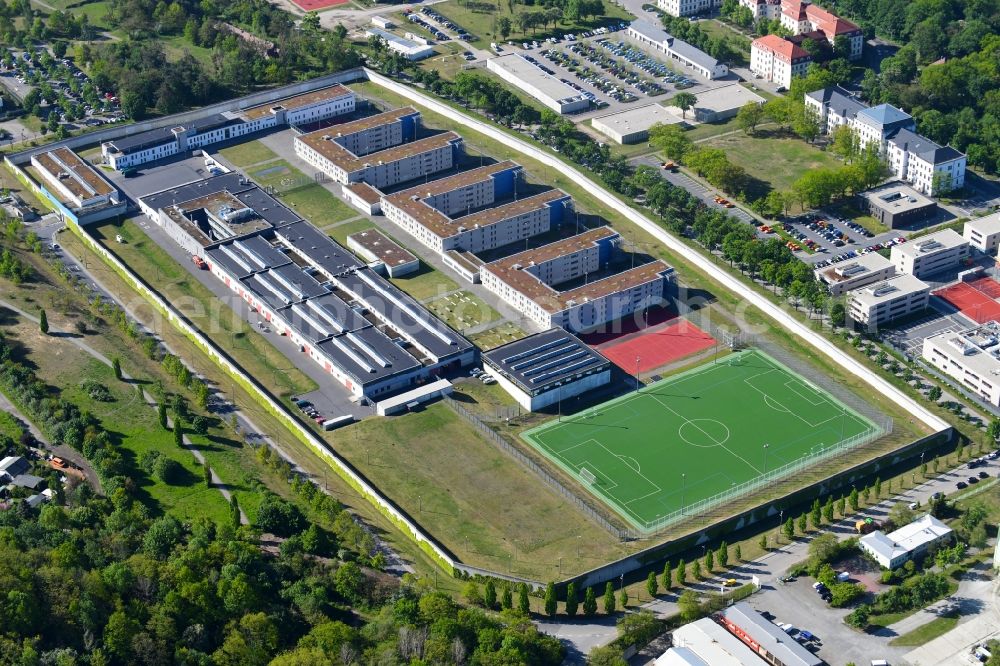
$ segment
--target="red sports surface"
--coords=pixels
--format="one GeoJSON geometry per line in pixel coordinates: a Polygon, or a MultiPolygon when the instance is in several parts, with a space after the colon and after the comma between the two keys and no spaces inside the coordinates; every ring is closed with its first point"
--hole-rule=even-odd
{"type": "Polygon", "coordinates": [[[315,11],[325,9],[334,6],[347,3],[350,0],[291,0],[293,4],[305,11],[315,11]]]}
{"type": "Polygon", "coordinates": [[[690,322],[684,319],[653,329],[649,328],[644,331],[615,342],[607,343],[599,347],[599,351],[613,363],[628,373],[636,373],[638,358],[638,372],[647,372],[660,367],[670,362],[690,355],[711,347],[716,344],[715,339],[690,322]]]}
{"type": "Polygon", "coordinates": [[[977,290],[980,291],[990,298],[996,299],[1000,298],[1000,283],[989,277],[981,277],[966,283],[968,284],[977,290]]]}
{"type": "Polygon", "coordinates": [[[976,288],[969,283],[959,283],[934,292],[935,295],[943,299],[958,309],[967,317],[978,323],[982,323],[991,320],[1000,320],[1000,303],[986,295],[983,291],[976,288]]]}

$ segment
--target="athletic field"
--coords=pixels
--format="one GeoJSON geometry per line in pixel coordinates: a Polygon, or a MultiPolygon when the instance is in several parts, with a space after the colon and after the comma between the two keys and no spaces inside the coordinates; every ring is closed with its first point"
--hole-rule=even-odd
{"type": "Polygon", "coordinates": [[[804,467],[812,459],[882,435],[877,425],[758,350],[747,350],[724,357],[574,415],[549,422],[522,434],[524,439],[563,468],[640,530],[650,531],[681,518],[687,510],[697,510],[804,467]]]}

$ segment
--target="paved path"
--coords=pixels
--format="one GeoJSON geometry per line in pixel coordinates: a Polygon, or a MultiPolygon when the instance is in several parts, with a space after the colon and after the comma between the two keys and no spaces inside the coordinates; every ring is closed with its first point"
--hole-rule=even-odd
{"type": "Polygon", "coordinates": [[[902,635],[920,627],[936,618],[945,610],[956,604],[963,621],[968,621],[979,614],[994,615],[996,609],[990,598],[994,595],[996,581],[992,577],[990,563],[980,563],[971,569],[961,580],[956,592],[945,599],[932,604],[917,612],[885,628],[887,635],[897,636],[902,635]]]}

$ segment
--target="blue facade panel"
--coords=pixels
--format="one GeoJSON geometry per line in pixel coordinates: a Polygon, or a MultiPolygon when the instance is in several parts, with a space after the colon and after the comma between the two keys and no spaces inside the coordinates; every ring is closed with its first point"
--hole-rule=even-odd
{"type": "Polygon", "coordinates": [[[498,172],[492,175],[494,186],[494,198],[500,198],[513,194],[517,172],[519,171],[519,167],[511,167],[511,168],[498,172]]]}
{"type": "Polygon", "coordinates": [[[402,130],[403,142],[409,142],[415,140],[416,136],[417,124],[419,118],[419,114],[413,114],[411,115],[405,116],[400,119],[402,130]]]}
{"type": "Polygon", "coordinates": [[[613,250],[619,237],[617,236],[613,236],[611,237],[602,239],[597,241],[599,256],[599,262],[603,265],[610,261],[612,257],[613,250]]]}

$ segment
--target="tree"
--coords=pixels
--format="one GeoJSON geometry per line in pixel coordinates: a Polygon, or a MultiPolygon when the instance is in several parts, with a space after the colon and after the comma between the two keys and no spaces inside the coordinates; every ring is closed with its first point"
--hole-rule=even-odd
{"type": "Polygon", "coordinates": [[[748,102],[741,107],[737,114],[737,121],[741,129],[748,135],[754,134],[756,128],[764,118],[764,109],[762,105],[754,102],[748,102]]]}
{"type": "Polygon", "coordinates": [[[880,477],[877,477],[874,483],[873,489],[874,497],[877,499],[881,497],[882,482],[880,477]]]}
{"type": "Polygon", "coordinates": [[[623,586],[620,591],[619,602],[623,610],[627,609],[628,604],[629,600],[629,595],[627,589],[623,586]]]}
{"type": "Polygon", "coordinates": [[[830,308],[830,318],[832,326],[843,326],[846,320],[846,310],[845,305],[841,302],[837,301],[832,304],[830,308]]]}
{"type": "Polygon", "coordinates": [[[513,608],[513,595],[512,590],[509,584],[504,586],[503,591],[501,597],[501,608],[505,610],[509,610],[513,608]]]}
{"type": "Polygon", "coordinates": [[[768,551],[768,540],[766,534],[762,534],[758,542],[759,547],[766,552],[768,551]]]}
{"type": "Polygon", "coordinates": [[[491,609],[495,608],[497,601],[496,587],[493,579],[488,578],[484,586],[483,597],[483,604],[487,609],[491,609]]]}
{"type": "Polygon", "coordinates": [[[816,498],[812,504],[809,516],[813,529],[817,529],[821,526],[822,508],[818,498],[816,498]]]}
{"type": "Polygon", "coordinates": [[[704,559],[704,563],[705,571],[706,575],[710,575],[714,569],[714,552],[712,549],[708,549],[705,554],[704,559]]]}
{"type": "Polygon", "coordinates": [[[209,465],[205,464],[203,467],[203,477],[206,487],[212,487],[212,471],[209,465]]]}
{"type": "Polygon", "coordinates": [[[783,527],[783,532],[787,540],[791,540],[793,538],[795,531],[794,521],[790,516],[786,521],[783,527]]]}
{"type": "Polygon", "coordinates": [[[179,448],[183,448],[184,444],[183,439],[183,431],[181,427],[179,419],[175,418],[173,428],[172,430],[174,445],[179,448]]]}
{"type": "Polygon", "coordinates": [[[236,529],[240,527],[242,520],[241,512],[236,494],[231,494],[230,499],[230,524],[233,529],[236,529]]]}
{"type": "Polygon", "coordinates": [[[663,566],[662,579],[662,585],[665,590],[668,591],[672,588],[673,580],[673,572],[670,561],[666,561],[663,566]]]}
{"type": "Polygon", "coordinates": [[[585,592],[585,596],[582,607],[585,616],[590,617],[594,615],[597,611],[597,605],[596,596],[593,587],[588,587],[585,592]]]}
{"type": "Polygon", "coordinates": [[[120,359],[117,357],[112,358],[112,367],[115,378],[122,381],[122,372],[120,359]]]}
{"type": "Polygon", "coordinates": [[[836,556],[839,551],[839,542],[834,534],[827,532],[816,537],[809,543],[808,550],[811,565],[815,567],[830,562],[836,556]]]}
{"type": "Polygon", "coordinates": [[[936,402],[940,399],[942,395],[942,391],[939,387],[935,385],[928,390],[927,397],[931,402],[936,402]]]}
{"type": "Polygon", "coordinates": [[[702,581],[703,577],[701,566],[701,563],[697,560],[692,561],[692,577],[697,581],[702,581]]]}
{"type": "Polygon", "coordinates": [[[840,497],[836,503],[836,507],[837,513],[841,518],[846,517],[846,501],[844,497],[840,497]]]}
{"type": "Polygon", "coordinates": [[[520,583],[518,591],[518,611],[524,615],[530,615],[530,602],[528,592],[528,587],[526,583],[520,583]]]}
{"type": "Polygon", "coordinates": [[[856,608],[845,618],[845,622],[851,626],[858,629],[863,629],[867,628],[871,610],[868,605],[862,604],[856,608]]]}
{"type": "Polygon", "coordinates": [[[908,503],[902,502],[896,502],[890,509],[888,513],[888,517],[892,524],[898,528],[902,527],[911,523],[915,519],[916,515],[914,511],[910,509],[908,503]]]}
{"type": "Polygon", "coordinates": [[[856,487],[852,487],[851,491],[848,497],[848,503],[851,509],[851,511],[856,513],[859,509],[859,494],[856,487]]]}
{"type": "Polygon", "coordinates": [[[498,18],[497,27],[502,40],[507,40],[507,39],[511,33],[512,27],[512,23],[510,18],[506,16],[498,18]]]}
{"type": "Polygon", "coordinates": [[[567,616],[572,617],[576,615],[578,607],[578,595],[576,582],[570,582],[567,586],[566,590],[565,611],[567,616]]]}
{"type": "Polygon", "coordinates": [[[680,614],[683,621],[688,622],[693,621],[699,617],[701,610],[696,594],[691,590],[686,590],[679,598],[677,603],[680,614]]]}
{"type": "Polygon", "coordinates": [[[624,659],[622,649],[613,644],[605,646],[593,648],[588,655],[586,662],[588,666],[627,666],[628,662],[624,659]]]}
{"type": "Polygon", "coordinates": [[[651,598],[655,598],[657,595],[659,586],[655,572],[650,571],[647,577],[647,582],[646,587],[647,591],[651,598]]]}
{"type": "Polygon", "coordinates": [[[605,614],[611,614],[615,612],[616,606],[616,602],[613,587],[613,585],[610,581],[606,583],[603,599],[603,606],[605,614]]]}
{"type": "Polygon", "coordinates": [[[798,518],[797,525],[799,533],[804,535],[807,530],[807,514],[804,513],[798,518]]]}
{"type": "MultiPolygon", "coordinates": [[[[734,557],[737,562],[742,562],[742,556],[741,547],[739,543],[734,546],[734,557]]],[[[766,545],[762,547],[766,549],[766,545]]]]}
{"type": "Polygon", "coordinates": [[[158,416],[158,421],[160,425],[164,429],[168,429],[167,408],[165,400],[160,400],[157,406],[158,416]]]}
{"type": "Polygon", "coordinates": [[[675,578],[679,586],[684,586],[686,582],[686,566],[685,562],[682,558],[677,565],[675,578]]]}
{"type": "Polygon", "coordinates": [[[547,584],[544,599],[544,612],[550,618],[556,616],[558,602],[557,600],[555,584],[551,581],[547,584]]]}
{"type": "Polygon", "coordinates": [[[724,569],[728,567],[729,558],[728,545],[724,540],[720,545],[717,552],[716,559],[720,567],[724,569]]]}
{"type": "Polygon", "coordinates": [[[676,124],[665,125],[657,122],[649,129],[649,142],[653,147],[662,152],[670,160],[682,160],[686,154],[692,147],[692,142],[684,133],[683,129],[676,124]]]}
{"type": "Polygon", "coordinates": [[[47,335],[49,328],[46,311],[41,308],[39,316],[39,330],[43,335],[47,335]]]}
{"type": "Polygon", "coordinates": [[[834,504],[832,496],[828,496],[827,500],[823,506],[822,513],[823,520],[828,523],[832,523],[834,520],[834,504]]]}
{"type": "Polygon", "coordinates": [[[671,105],[678,107],[682,110],[682,119],[686,119],[686,111],[693,107],[697,102],[697,98],[695,94],[687,92],[679,92],[671,99],[671,105]]]}

